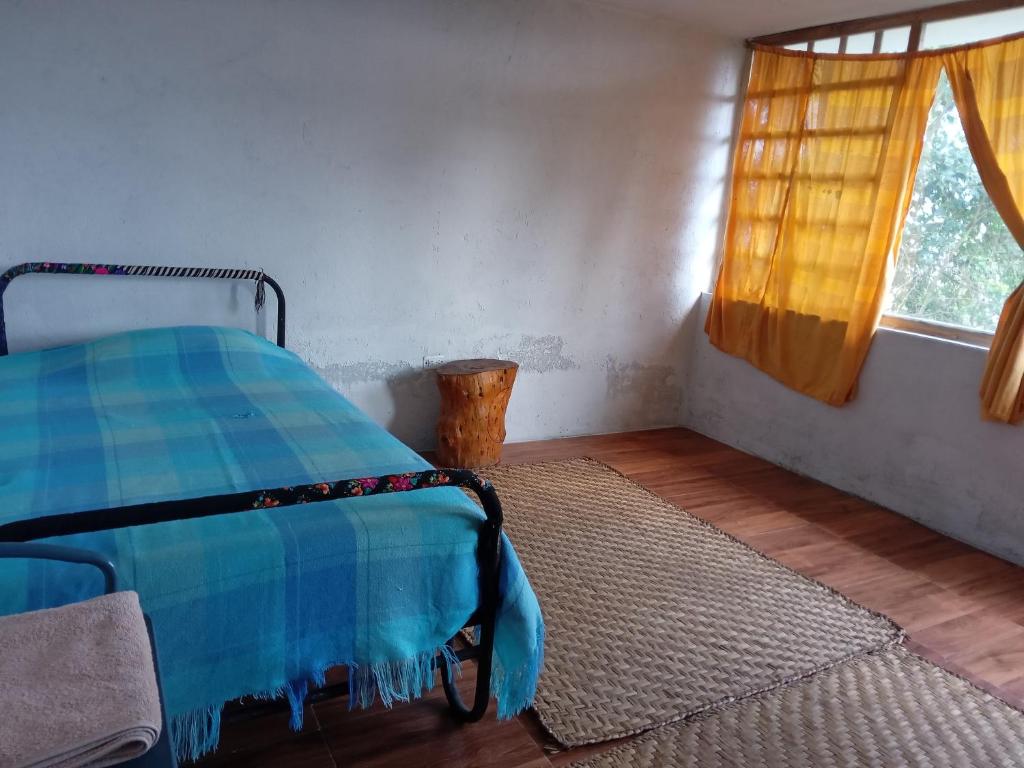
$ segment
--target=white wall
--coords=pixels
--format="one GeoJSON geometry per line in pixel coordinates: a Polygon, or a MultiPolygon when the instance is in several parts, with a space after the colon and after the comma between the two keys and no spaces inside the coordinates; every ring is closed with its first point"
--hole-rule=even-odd
{"type": "MultiPolygon", "coordinates": [[[[1024,472],[1020,471],[1024,448],[1024,430],[981,420],[978,391],[987,351],[978,347],[882,328],[876,336],[860,378],[858,398],[842,408],[832,407],[790,390],[745,362],[714,349],[700,331],[693,351],[687,421],[694,429],[724,442],[883,505],[933,528],[1019,563],[1024,563],[1024,472]]],[[[708,309],[706,295],[700,316],[708,309]]]]}
{"type": "MultiPolygon", "coordinates": [[[[281,281],[289,300],[289,345],[335,385],[416,448],[432,445],[436,405],[434,382],[422,372],[425,356],[507,356],[523,364],[508,416],[510,441],[680,423],[685,361],[696,330],[690,317],[713,260],[742,46],[703,29],[566,0],[408,0],[404,2],[233,0],[78,0],[74,2],[0,3],[0,255],[4,266],[25,260],[71,260],[262,267],[281,281]]],[[[35,348],[134,327],[183,323],[231,323],[253,328],[250,286],[160,286],[104,278],[26,278],[14,282],[6,298],[12,350],[35,348]]]]}

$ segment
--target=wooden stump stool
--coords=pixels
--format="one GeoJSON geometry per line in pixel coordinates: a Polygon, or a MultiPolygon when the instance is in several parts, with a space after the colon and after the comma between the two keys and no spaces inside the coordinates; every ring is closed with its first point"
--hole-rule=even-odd
{"type": "Polygon", "coordinates": [[[438,443],[437,456],[439,465],[444,467],[475,468],[499,464],[505,433],[505,415],[518,367],[516,362],[486,359],[452,361],[436,370],[441,399],[440,415],[437,428],[438,443]]]}

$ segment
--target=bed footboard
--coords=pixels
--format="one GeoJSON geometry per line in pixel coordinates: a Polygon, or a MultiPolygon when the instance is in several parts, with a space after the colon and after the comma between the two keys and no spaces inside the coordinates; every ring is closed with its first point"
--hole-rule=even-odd
{"type": "MultiPolygon", "coordinates": [[[[500,600],[499,581],[503,516],[500,501],[492,483],[468,470],[433,469],[374,477],[356,478],[187,499],[155,502],[39,517],[0,525],[0,542],[26,542],[49,537],[86,533],[226,514],[234,514],[315,502],[444,487],[458,487],[473,491],[480,500],[485,516],[478,533],[477,555],[480,577],[480,601],[476,611],[467,621],[467,626],[480,626],[479,643],[455,653],[460,660],[477,659],[478,667],[474,700],[471,706],[464,704],[456,688],[447,659],[440,657],[443,687],[454,717],[462,722],[474,722],[482,717],[489,705],[495,626],[500,600]]],[[[326,697],[313,692],[316,698],[326,697]]]]}

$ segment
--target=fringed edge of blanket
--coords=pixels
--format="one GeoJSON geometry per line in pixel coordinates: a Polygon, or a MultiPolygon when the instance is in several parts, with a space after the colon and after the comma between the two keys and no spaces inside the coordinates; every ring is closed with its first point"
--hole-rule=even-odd
{"type": "MultiPolygon", "coordinates": [[[[408,702],[434,689],[439,655],[447,659],[451,673],[461,674],[461,664],[454,652],[446,644],[406,659],[364,665],[342,662],[319,666],[309,679],[300,679],[275,689],[245,697],[260,700],[288,699],[291,711],[290,726],[296,732],[303,727],[304,704],[309,684],[319,687],[325,684],[327,671],[338,666],[347,666],[349,670],[349,708],[369,708],[378,697],[387,708],[397,701],[408,702]]],[[[532,704],[543,659],[543,633],[541,629],[535,653],[528,662],[512,670],[505,669],[495,653],[490,694],[498,701],[498,716],[502,719],[511,718],[532,704]]],[[[218,748],[223,704],[194,710],[171,718],[170,733],[174,748],[180,760],[193,762],[218,748]]]]}
{"type": "Polygon", "coordinates": [[[510,719],[531,706],[534,700],[537,686],[544,659],[544,641],[545,629],[542,622],[537,628],[534,649],[528,661],[510,670],[504,666],[498,653],[494,653],[490,693],[497,703],[497,715],[500,720],[510,719]]]}

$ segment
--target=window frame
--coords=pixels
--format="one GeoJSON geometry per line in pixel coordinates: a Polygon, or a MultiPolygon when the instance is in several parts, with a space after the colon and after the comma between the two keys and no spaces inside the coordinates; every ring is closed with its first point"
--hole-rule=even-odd
{"type": "Polygon", "coordinates": [[[746,39],[747,45],[762,45],[782,47],[799,44],[808,44],[808,49],[812,51],[814,41],[840,37],[840,52],[846,50],[842,39],[855,34],[874,32],[876,36],[876,45],[880,45],[882,32],[901,27],[911,27],[907,48],[911,52],[918,50],[924,26],[928,22],[949,20],[1022,7],[1024,0],[961,0],[956,2],[907,11],[813,26],[754,37],[746,39]]]}
{"type": "Polygon", "coordinates": [[[989,349],[994,337],[994,333],[962,326],[926,319],[891,313],[884,313],[880,319],[879,326],[893,330],[901,331],[934,338],[946,341],[952,341],[989,349]]]}

